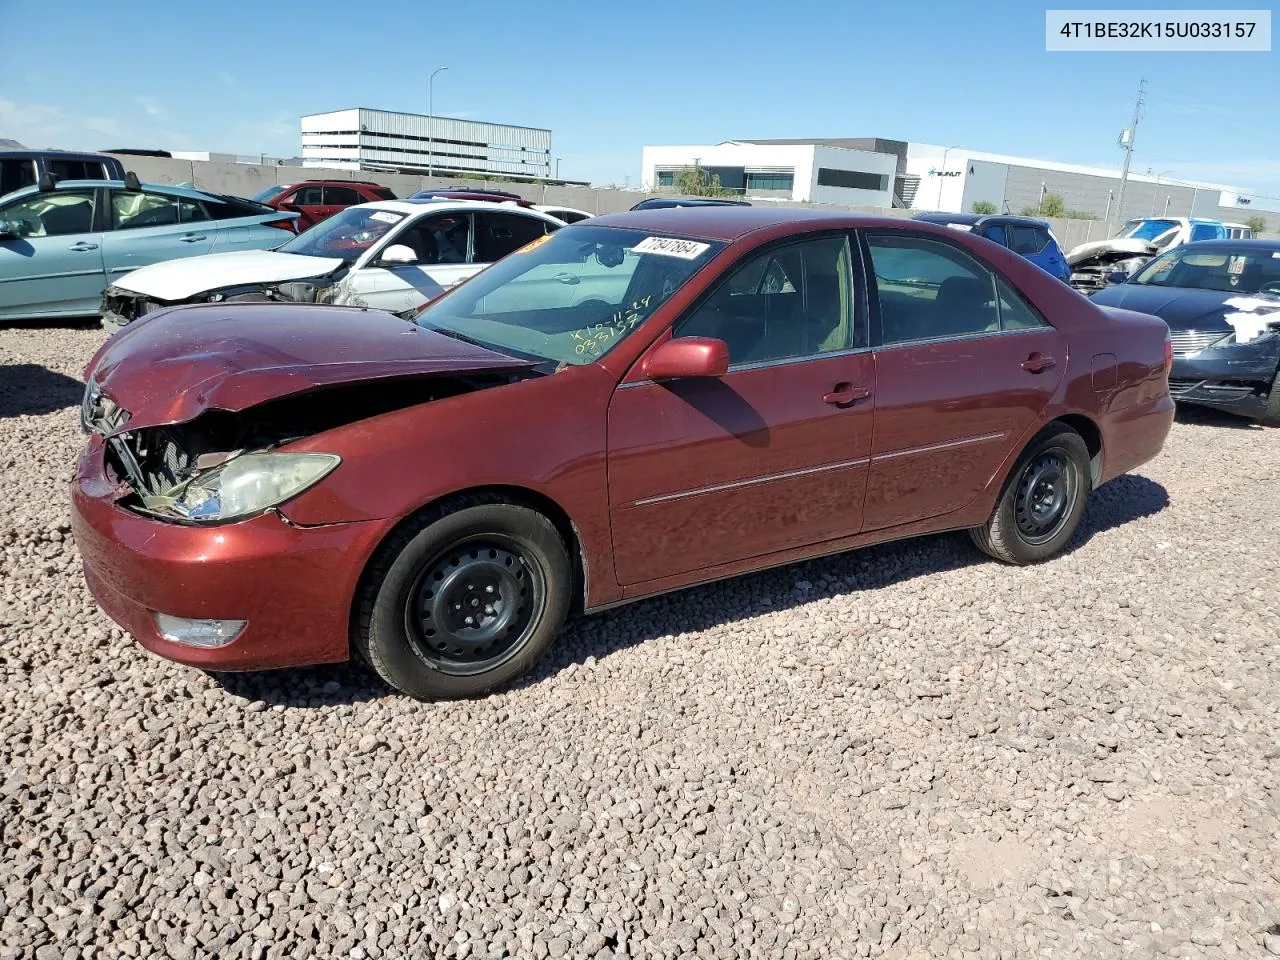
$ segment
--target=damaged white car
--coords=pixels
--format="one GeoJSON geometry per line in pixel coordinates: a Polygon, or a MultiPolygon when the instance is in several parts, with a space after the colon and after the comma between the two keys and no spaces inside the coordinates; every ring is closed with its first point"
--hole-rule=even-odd
{"type": "Polygon", "coordinates": [[[1156,255],[1190,242],[1228,238],[1227,227],[1221,221],[1175,217],[1155,217],[1127,220],[1112,239],[1087,242],[1071,249],[1066,256],[1071,272],[1070,285],[1086,292],[1103,288],[1111,283],[1123,282],[1156,255]]]}
{"type": "Polygon", "coordinates": [[[481,201],[425,199],[373,202],[349,207],[271,251],[245,251],[194,257],[142,267],[121,277],[103,293],[101,308],[102,327],[113,332],[152,311],[177,304],[250,301],[278,301],[372,307],[397,312],[415,308],[531,241],[563,227],[563,222],[539,211],[481,201]]]}

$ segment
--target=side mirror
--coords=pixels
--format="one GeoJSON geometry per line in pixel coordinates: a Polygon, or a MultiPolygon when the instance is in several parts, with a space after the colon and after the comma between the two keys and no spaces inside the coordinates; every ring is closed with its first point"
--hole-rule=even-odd
{"type": "Polygon", "coordinates": [[[1125,283],[1130,276],[1122,270],[1112,270],[1107,275],[1106,279],[1109,284],[1120,284],[1125,283]]]}
{"type": "Polygon", "coordinates": [[[650,380],[662,380],[680,378],[713,378],[725,375],[728,369],[729,357],[727,344],[721,339],[701,337],[677,337],[665,342],[645,359],[641,373],[650,380]]]}
{"type": "Polygon", "coordinates": [[[8,221],[0,220],[0,241],[15,239],[19,237],[19,229],[16,223],[8,221]]]}
{"type": "Polygon", "coordinates": [[[378,261],[379,265],[389,266],[414,264],[418,262],[418,257],[411,247],[403,244],[394,244],[387,247],[381,254],[378,261]]]}

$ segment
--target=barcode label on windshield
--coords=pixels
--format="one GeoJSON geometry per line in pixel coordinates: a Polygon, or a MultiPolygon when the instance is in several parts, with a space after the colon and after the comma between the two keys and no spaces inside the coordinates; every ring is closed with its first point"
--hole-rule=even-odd
{"type": "Polygon", "coordinates": [[[632,249],[637,253],[646,253],[677,257],[689,260],[695,259],[710,248],[710,244],[693,241],[673,238],[655,237],[647,237],[632,249]]]}

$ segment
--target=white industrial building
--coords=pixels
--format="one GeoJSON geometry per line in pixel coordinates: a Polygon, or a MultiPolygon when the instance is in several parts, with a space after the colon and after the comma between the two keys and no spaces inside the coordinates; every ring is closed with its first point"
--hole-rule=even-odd
{"type": "Polygon", "coordinates": [[[896,162],[892,155],[813,142],[769,141],[731,141],[715,145],[691,146],[646,146],[643,150],[642,182],[649,188],[660,190],[673,187],[675,171],[698,164],[719,178],[722,187],[752,197],[859,206],[890,207],[896,162]]]}
{"type": "Polygon", "coordinates": [[[1096,219],[1154,216],[1197,216],[1239,222],[1257,214],[1267,219],[1269,230],[1280,224],[1280,201],[1226,185],[1170,179],[1169,171],[1147,173],[1145,166],[1134,164],[1126,185],[1123,211],[1118,210],[1120,171],[983,152],[960,146],[943,146],[879,138],[844,138],[801,140],[738,140],[704,146],[646,146],[643,151],[641,180],[649,189],[672,190],[676,171],[698,164],[719,176],[722,186],[748,198],[856,206],[971,213],[975,203],[989,203],[999,212],[1016,213],[1039,206],[1046,195],[1061,195],[1067,209],[1089,214],[1096,219]]]}
{"type": "Polygon", "coordinates": [[[417,174],[431,172],[443,175],[476,174],[541,181],[552,177],[551,130],[363,108],[355,108],[304,116],[300,119],[303,166],[390,171],[417,174]]]}

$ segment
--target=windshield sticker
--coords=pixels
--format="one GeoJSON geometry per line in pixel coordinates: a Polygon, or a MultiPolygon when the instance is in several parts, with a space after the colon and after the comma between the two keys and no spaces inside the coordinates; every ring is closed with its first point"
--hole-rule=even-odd
{"type": "Polygon", "coordinates": [[[1242,274],[1247,260],[1244,256],[1234,256],[1229,259],[1228,270],[1229,274],[1242,274]]]}
{"type": "Polygon", "coordinates": [[[528,253],[549,241],[551,238],[551,234],[545,234],[535,238],[516,250],[515,253],[528,253]]]}
{"type": "Polygon", "coordinates": [[[710,248],[711,244],[673,238],[657,237],[647,237],[631,249],[637,253],[647,253],[675,257],[687,260],[695,260],[710,248]]]}
{"type": "Polygon", "coordinates": [[[403,215],[387,211],[376,211],[370,214],[370,219],[390,224],[394,224],[403,219],[403,215]]]}

